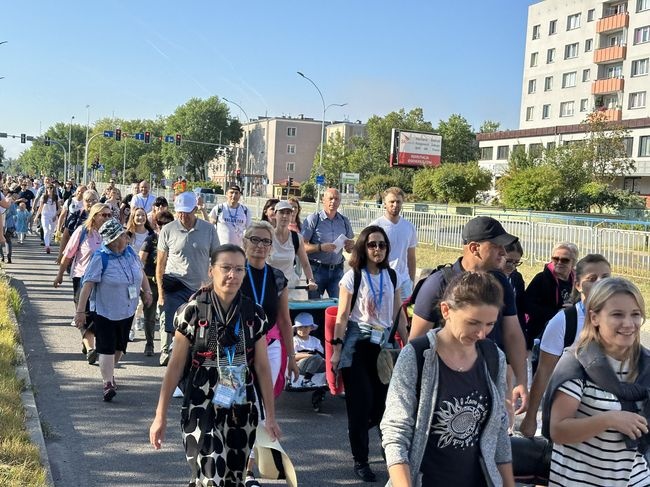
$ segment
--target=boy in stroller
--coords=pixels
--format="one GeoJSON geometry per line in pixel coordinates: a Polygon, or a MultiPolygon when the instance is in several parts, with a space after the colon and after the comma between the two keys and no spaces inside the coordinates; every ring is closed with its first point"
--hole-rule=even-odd
{"type": "Polygon", "coordinates": [[[325,383],[325,365],[324,350],[322,344],[316,337],[310,336],[310,333],[318,327],[314,320],[313,316],[307,312],[301,312],[295,318],[293,327],[296,332],[294,339],[294,348],[296,355],[296,360],[300,373],[302,377],[299,383],[299,387],[304,388],[322,387],[325,383]]]}

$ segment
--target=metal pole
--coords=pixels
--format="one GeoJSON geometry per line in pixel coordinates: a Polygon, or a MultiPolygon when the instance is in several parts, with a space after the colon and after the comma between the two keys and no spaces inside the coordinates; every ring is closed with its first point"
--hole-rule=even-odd
{"type": "Polygon", "coordinates": [[[64,172],[63,176],[64,182],[67,180],[68,176],[71,159],[70,154],[71,156],[71,138],[72,122],[75,118],[76,117],[72,115],[69,127],[68,146],[68,157],[67,166],[65,160],[64,163],[64,172]]]}
{"type": "Polygon", "coordinates": [[[124,149],[123,168],[123,178],[122,184],[125,185],[126,167],[126,160],[127,146],[126,142],[128,137],[124,137],[123,135],[124,141],[124,149]]]}
{"type": "MultiPolygon", "coordinates": [[[[242,111],[245,116],[247,120],[246,143],[246,160],[244,166],[244,171],[248,174],[249,156],[249,129],[248,125],[250,124],[250,119],[247,114],[245,110],[239,104],[224,97],[223,96],[223,100],[236,106],[242,111]]],[[[250,182],[247,177],[248,195],[246,196],[250,196],[250,182]]]]}
{"type": "Polygon", "coordinates": [[[90,141],[89,140],[89,109],[90,105],[86,105],[87,113],[86,139],[86,148],[85,152],[84,165],[83,174],[84,184],[88,183],[87,177],[88,157],[88,146],[90,141]]]}

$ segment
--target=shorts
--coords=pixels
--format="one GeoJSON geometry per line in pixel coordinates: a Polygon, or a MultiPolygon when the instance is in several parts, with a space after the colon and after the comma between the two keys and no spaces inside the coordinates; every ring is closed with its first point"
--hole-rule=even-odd
{"type": "Polygon", "coordinates": [[[133,316],[120,320],[112,320],[95,313],[95,325],[94,329],[96,338],[96,349],[99,354],[112,355],[117,351],[126,352],[128,342],[129,334],[133,320],[133,316]]]}

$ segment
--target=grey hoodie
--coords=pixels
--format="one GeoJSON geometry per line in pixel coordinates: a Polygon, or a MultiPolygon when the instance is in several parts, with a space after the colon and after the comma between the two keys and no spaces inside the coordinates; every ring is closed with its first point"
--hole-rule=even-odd
{"type": "MultiPolygon", "coordinates": [[[[418,371],[415,350],[411,345],[407,345],[401,352],[394,369],[388,392],[385,412],[380,426],[383,438],[382,445],[385,451],[387,467],[397,464],[409,464],[412,486],[417,487],[422,485],[420,467],[427,443],[438,391],[438,363],[436,359],[437,338],[438,329],[427,332],[431,348],[424,350],[424,361],[418,405],[416,389],[418,371]]],[[[490,378],[489,385],[492,402],[492,407],[480,438],[480,448],[488,478],[487,485],[502,486],[502,480],[496,464],[512,463],[511,450],[508,432],[508,417],[505,409],[506,365],[504,354],[499,350],[499,365],[498,384],[494,384],[490,378]]],[[[484,363],[486,377],[490,377],[487,367],[484,363]]],[[[385,485],[392,486],[390,481],[385,485]]]]}

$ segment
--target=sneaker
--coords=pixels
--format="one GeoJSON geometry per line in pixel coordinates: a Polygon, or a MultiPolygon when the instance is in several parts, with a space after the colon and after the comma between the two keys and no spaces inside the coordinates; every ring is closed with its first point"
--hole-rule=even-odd
{"type": "Polygon", "coordinates": [[[46,247],[45,252],[47,253],[45,254],[50,254],[51,252],[50,247],[46,247]]]}
{"type": "Polygon", "coordinates": [[[133,342],[135,339],[135,330],[132,328],[129,332],[129,336],[128,340],[129,342],[133,342]]]}
{"type": "Polygon", "coordinates": [[[153,344],[146,344],[144,350],[144,355],[150,357],[154,355],[154,348],[153,344]]]}
{"type": "MultiPolygon", "coordinates": [[[[74,318],[73,318],[70,323],[70,326],[75,327],[76,327],[76,324],[74,318]]],[[[84,352],[83,352],[84,354],[86,353],[84,352]]]]}
{"type": "Polygon", "coordinates": [[[247,471],[245,481],[245,487],[261,487],[261,485],[257,480],[254,475],[252,471],[247,471]]]}
{"type": "Polygon", "coordinates": [[[12,261],[11,257],[8,257],[6,262],[9,264],[13,263],[12,262],[12,261]]]}
{"type": "Polygon", "coordinates": [[[139,331],[143,331],[144,329],[144,318],[142,317],[140,317],[136,319],[135,328],[135,330],[139,331]]]}
{"type": "Polygon", "coordinates": [[[174,391],[172,397],[175,398],[183,398],[184,396],[184,394],[182,390],[177,386],[174,391]]]}
{"type": "Polygon", "coordinates": [[[98,352],[94,348],[89,350],[88,351],[86,355],[88,363],[91,365],[95,364],[97,360],[98,356],[98,352]]]}
{"type": "Polygon", "coordinates": [[[355,463],[354,468],[355,475],[365,482],[376,482],[376,475],[371,469],[368,463],[355,463]]]}
{"type": "Polygon", "coordinates": [[[309,379],[303,379],[301,382],[300,386],[303,387],[316,387],[316,385],[309,379]]]}
{"type": "Polygon", "coordinates": [[[116,393],[115,388],[111,382],[107,382],[104,384],[103,391],[103,399],[105,402],[109,402],[115,397],[116,393]]]}

